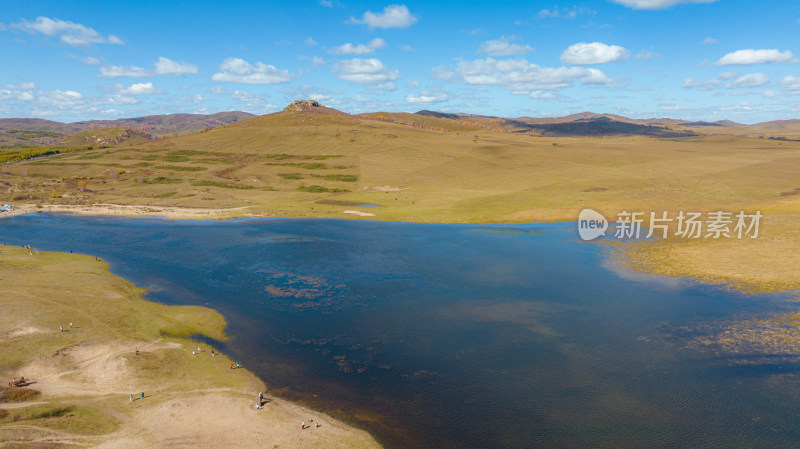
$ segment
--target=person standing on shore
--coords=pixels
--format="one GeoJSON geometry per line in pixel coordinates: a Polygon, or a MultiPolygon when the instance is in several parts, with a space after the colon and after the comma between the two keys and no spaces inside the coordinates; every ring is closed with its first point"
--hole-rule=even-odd
{"type": "Polygon", "coordinates": [[[133,402],[133,395],[131,392],[130,397],[130,402],[133,402]]]}

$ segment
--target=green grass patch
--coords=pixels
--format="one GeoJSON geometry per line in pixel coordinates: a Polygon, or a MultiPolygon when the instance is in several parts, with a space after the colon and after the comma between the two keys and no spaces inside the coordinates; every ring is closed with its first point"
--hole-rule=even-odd
{"type": "Polygon", "coordinates": [[[191,161],[192,163],[197,164],[217,164],[234,163],[234,162],[227,159],[221,158],[203,158],[199,159],[196,159],[191,161]]]}
{"type": "Polygon", "coordinates": [[[170,162],[184,162],[189,161],[189,157],[188,156],[178,155],[167,155],[164,159],[165,161],[170,162]]]}
{"type": "Polygon", "coordinates": [[[60,137],[64,134],[60,133],[47,131],[21,130],[10,130],[6,133],[12,134],[19,138],[26,140],[34,138],[47,137],[60,137]]]}
{"type": "Polygon", "coordinates": [[[343,155],[301,155],[282,153],[277,153],[273,154],[268,154],[261,156],[266,159],[283,160],[290,159],[313,160],[327,160],[325,159],[344,157],[343,155]]]}
{"type": "Polygon", "coordinates": [[[203,152],[194,150],[178,150],[176,151],[172,151],[167,154],[170,156],[192,156],[197,155],[208,154],[203,152]]]}
{"type": "Polygon", "coordinates": [[[145,155],[138,158],[141,160],[150,161],[159,159],[160,157],[159,155],[153,154],[147,154],[149,155],[145,155]]]}
{"type": "Polygon", "coordinates": [[[281,163],[275,162],[270,162],[265,165],[272,166],[286,166],[297,167],[310,170],[322,169],[326,169],[328,168],[327,164],[321,163],[308,163],[286,162],[281,163]]]}
{"type": "Polygon", "coordinates": [[[160,176],[153,178],[143,178],[142,182],[148,184],[171,184],[180,183],[183,179],[173,178],[169,178],[160,176]]]}
{"type": "Polygon", "coordinates": [[[301,174],[297,173],[279,173],[278,176],[284,179],[291,180],[297,180],[304,179],[304,178],[301,174]]]}
{"type": "Polygon", "coordinates": [[[51,174],[43,173],[32,173],[27,175],[30,177],[46,178],[49,179],[60,178],[60,176],[51,174]]]}
{"type": "Polygon", "coordinates": [[[311,185],[309,186],[301,186],[296,189],[299,191],[313,193],[318,193],[329,192],[338,193],[351,192],[347,189],[334,188],[332,189],[325,187],[317,185],[311,185]]]}
{"type": "Polygon", "coordinates": [[[176,194],[178,192],[172,191],[168,192],[165,192],[153,195],[151,196],[154,198],[163,198],[170,197],[176,194]]]}
{"type": "Polygon", "coordinates": [[[296,189],[299,191],[313,193],[317,193],[328,192],[331,190],[327,188],[322,186],[316,185],[311,185],[309,186],[301,186],[296,189]]]}
{"type": "Polygon", "coordinates": [[[326,180],[332,181],[349,182],[358,182],[358,175],[336,174],[332,174],[330,175],[317,175],[315,176],[320,177],[326,180]]]}
{"type": "Polygon", "coordinates": [[[129,166],[132,167],[139,168],[150,167],[154,164],[146,162],[140,162],[129,166]]]}
{"type": "Polygon", "coordinates": [[[203,186],[224,188],[233,189],[253,189],[256,187],[250,186],[236,185],[230,184],[226,184],[213,181],[205,180],[196,181],[191,184],[194,186],[203,186]]]}
{"type": "Polygon", "coordinates": [[[85,155],[77,157],[77,159],[81,160],[85,160],[98,159],[104,156],[102,155],[104,154],[92,154],[88,155],[85,155]]]}
{"type": "Polygon", "coordinates": [[[97,147],[87,146],[82,147],[68,147],[58,148],[54,147],[36,148],[32,148],[16,150],[7,150],[0,153],[0,163],[7,162],[30,159],[37,157],[41,157],[80,151],[85,151],[95,149],[110,148],[107,146],[101,146],[97,147]]]}
{"type": "Polygon", "coordinates": [[[153,168],[160,169],[178,171],[188,171],[192,172],[208,170],[206,167],[188,167],[184,166],[166,165],[162,165],[160,166],[156,166],[153,168]]]}

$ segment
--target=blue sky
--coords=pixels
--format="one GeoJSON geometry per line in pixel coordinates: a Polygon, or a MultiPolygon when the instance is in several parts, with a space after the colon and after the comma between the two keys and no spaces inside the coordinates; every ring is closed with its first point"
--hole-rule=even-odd
{"type": "Polygon", "coordinates": [[[605,112],[638,118],[669,117],[699,120],[729,119],[746,123],[800,117],[800,4],[783,1],[707,0],[612,0],[577,2],[504,2],[502,7],[490,2],[352,2],[345,0],[281,2],[211,2],[203,1],[95,2],[62,1],[4,2],[0,12],[0,117],[39,117],[66,122],[180,112],[205,113],[233,110],[262,114],[277,111],[296,98],[311,98],[347,112],[436,110],[503,116],[558,116],[582,111],[605,112]]]}

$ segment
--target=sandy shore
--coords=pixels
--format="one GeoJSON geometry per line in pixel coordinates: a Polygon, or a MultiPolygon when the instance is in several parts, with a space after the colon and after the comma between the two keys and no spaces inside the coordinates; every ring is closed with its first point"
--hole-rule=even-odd
{"type": "MultiPolygon", "coordinates": [[[[141,342],[116,340],[102,343],[86,343],[63,349],[58,355],[34,360],[20,370],[36,381],[34,385],[48,401],[40,401],[6,404],[5,409],[38,406],[76,400],[85,401],[90,399],[130,408],[131,412],[123,413],[108,409],[121,423],[119,431],[99,437],[74,435],[67,432],[55,432],[36,426],[0,426],[0,442],[9,443],[11,435],[23,431],[25,438],[55,443],[78,442],[102,448],[164,448],[225,447],[248,448],[275,447],[300,448],[335,447],[351,448],[376,448],[380,446],[365,432],[354,429],[326,415],[289,402],[266,395],[264,407],[256,409],[256,391],[246,391],[221,385],[210,388],[172,393],[169,388],[160,388],[138,378],[128,365],[128,360],[137,349],[142,356],[159,351],[176,351],[187,357],[204,357],[211,360],[210,348],[204,346],[204,352],[195,356],[190,354],[195,345],[167,343],[161,341],[141,342]],[[149,386],[144,397],[129,401],[127,392],[140,390],[143,383],[149,386]],[[73,368],[66,370],[58,366],[65,356],[73,368]],[[305,429],[300,428],[303,421],[307,424],[305,429]]],[[[216,364],[225,365],[230,361],[221,354],[214,357],[216,364]]],[[[234,375],[251,377],[251,373],[241,368],[234,375]]]]}
{"type": "Polygon", "coordinates": [[[39,206],[26,204],[18,206],[14,211],[0,213],[0,218],[9,217],[35,212],[56,212],[83,215],[136,217],[137,216],[156,216],[171,219],[218,219],[247,217],[252,216],[246,211],[250,208],[246,206],[240,207],[223,209],[209,208],[195,208],[140,205],[103,204],[81,205],[62,205],[44,204],[39,206]]]}

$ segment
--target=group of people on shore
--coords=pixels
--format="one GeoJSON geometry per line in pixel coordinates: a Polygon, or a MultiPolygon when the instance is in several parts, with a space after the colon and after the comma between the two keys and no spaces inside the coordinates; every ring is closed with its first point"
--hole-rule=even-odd
{"type": "MultiPolygon", "coordinates": [[[[32,245],[28,244],[27,245],[23,245],[23,249],[26,254],[34,255],[38,255],[40,253],[39,252],[38,248],[33,248],[32,245]]],[[[4,245],[5,247],[5,242],[4,245]]]]}
{"type": "MultiPolygon", "coordinates": [[[[301,429],[305,430],[306,429],[310,428],[313,426],[311,424],[307,425],[306,424],[304,420],[302,423],[301,421],[301,429]]],[[[321,427],[321,425],[318,421],[317,423],[316,421],[315,426],[317,428],[321,427]]],[[[314,423],[314,420],[312,419],[308,421],[310,422],[308,423],[314,423]]]]}
{"type": "Polygon", "coordinates": [[[18,379],[15,377],[12,381],[8,382],[10,387],[15,387],[24,386],[28,384],[30,380],[26,380],[24,376],[18,379]]]}

